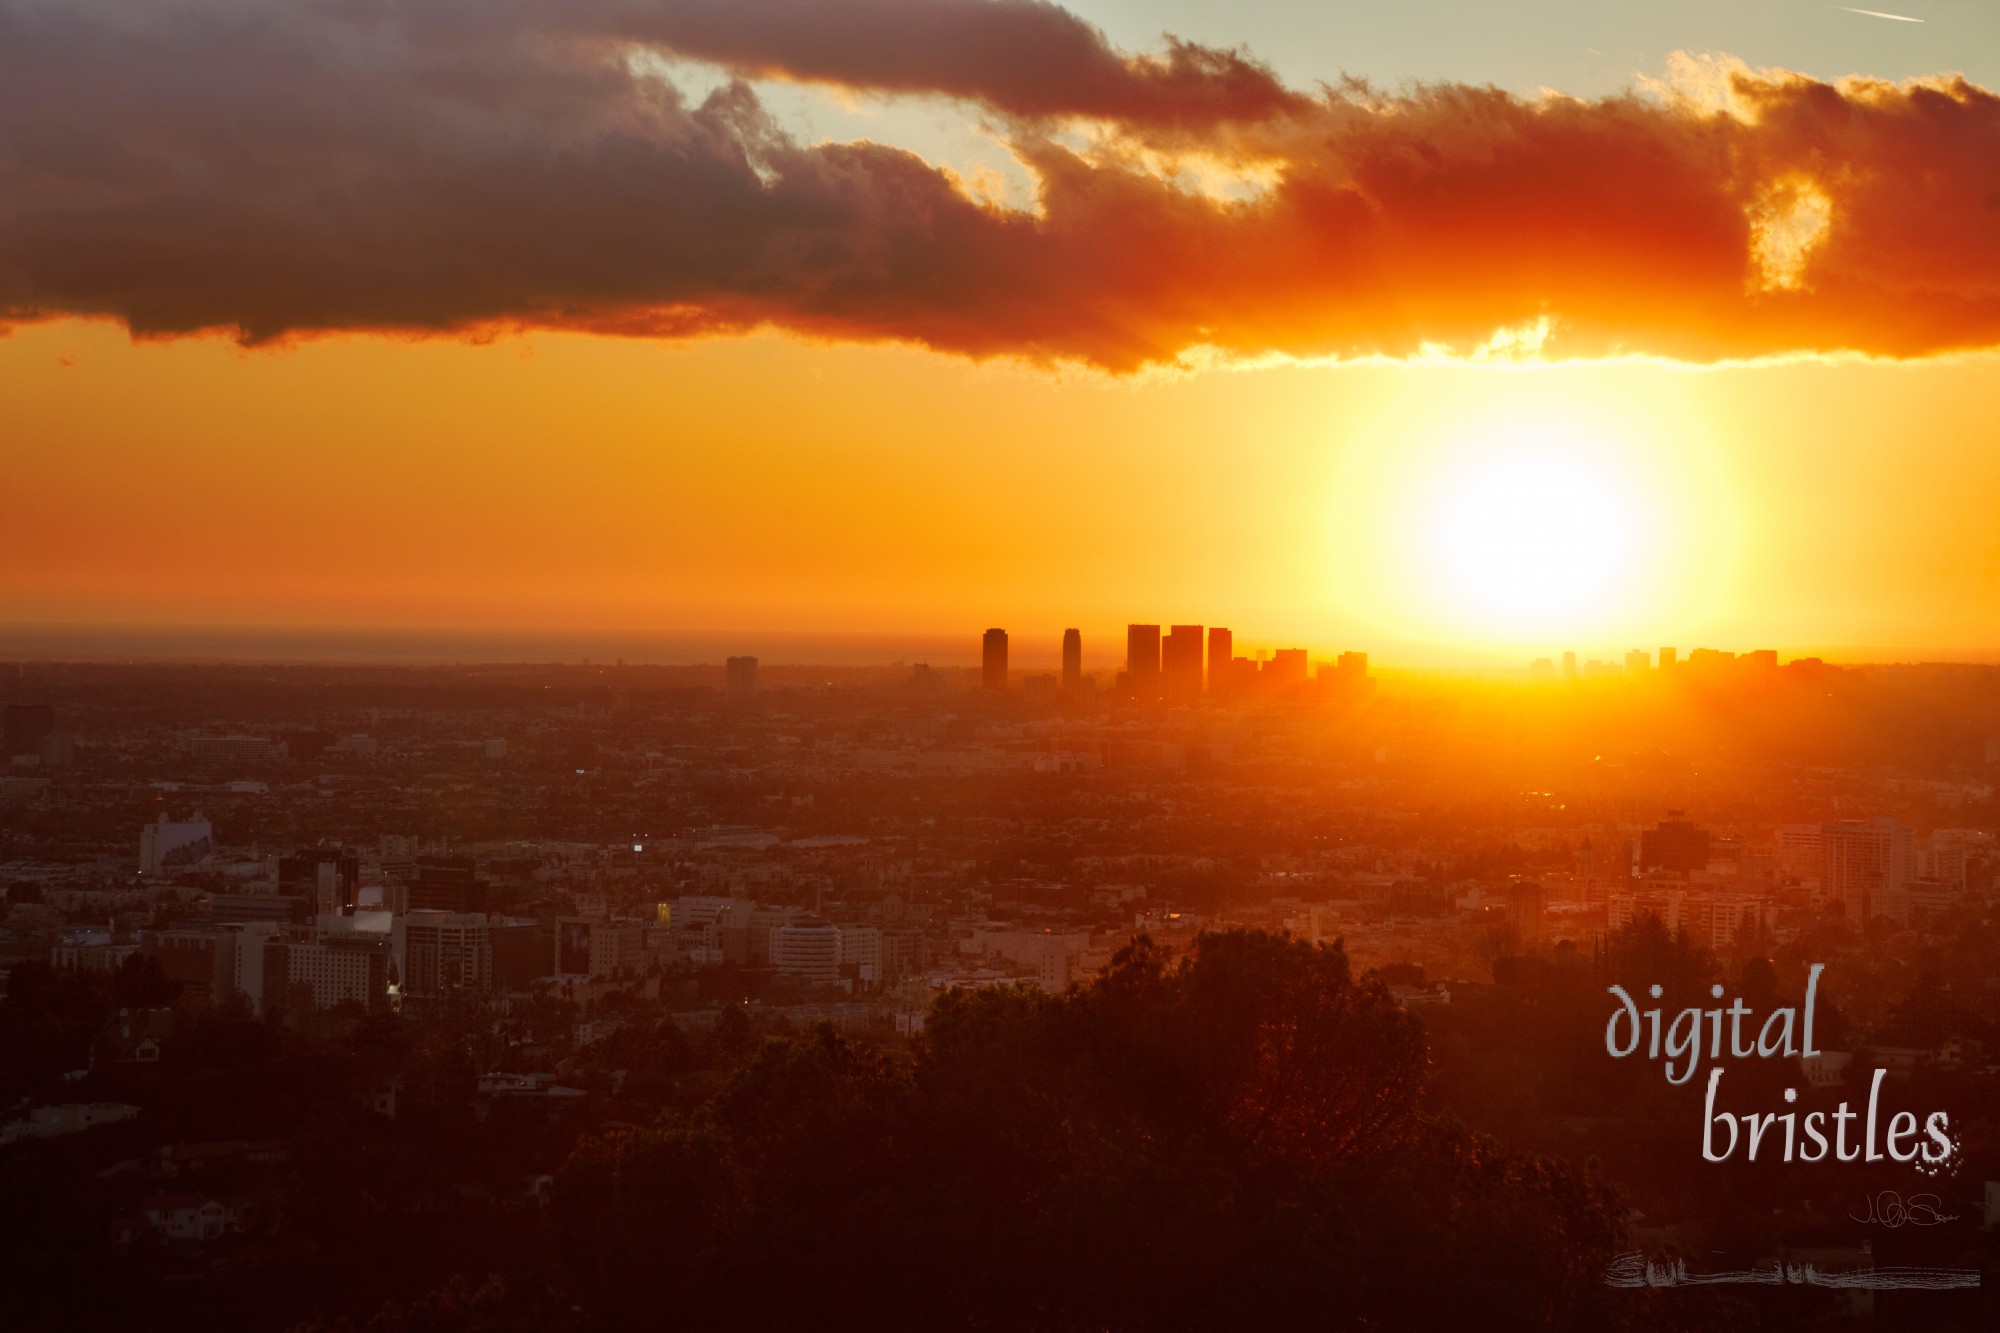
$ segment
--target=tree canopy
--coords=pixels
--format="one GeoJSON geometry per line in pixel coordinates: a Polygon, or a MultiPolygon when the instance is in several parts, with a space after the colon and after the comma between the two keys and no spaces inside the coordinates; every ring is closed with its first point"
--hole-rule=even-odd
{"type": "Polygon", "coordinates": [[[549,1214],[567,1286],[602,1327],[879,1327],[1067,1329],[1617,1327],[1650,1306],[1600,1283],[1620,1238],[1614,1202],[1591,1173],[1507,1151],[1420,1111],[1427,1060],[1421,1027],[1373,976],[1354,979],[1342,950],[1255,931],[1205,935],[1181,961],[1142,939],[1092,983],[1057,996],[1024,988],[950,992],[938,1001],[915,1059],[897,1063],[826,1031],[768,1043],[699,1111],[587,1140],[557,1177],[549,1214]]]}

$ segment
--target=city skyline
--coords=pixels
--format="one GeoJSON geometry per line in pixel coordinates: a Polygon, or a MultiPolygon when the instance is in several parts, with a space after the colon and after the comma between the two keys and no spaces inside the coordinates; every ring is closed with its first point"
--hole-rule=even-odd
{"type": "Polygon", "coordinates": [[[1073,1333],[1668,1333],[2000,1326],[2000,3],[1338,0],[0,0],[0,1330],[269,1329],[290,1333],[727,1333],[771,1329],[1073,1333]]]}
{"type": "MultiPolygon", "coordinates": [[[[983,633],[817,635],[782,631],[713,631],[691,634],[562,635],[507,632],[350,631],[321,628],[0,626],[0,661],[32,662],[343,663],[409,664],[575,662],[600,665],[719,666],[738,658],[791,667],[879,667],[921,662],[940,668],[979,670],[984,661],[983,633]]],[[[1586,648],[1529,645],[1523,652],[1494,650],[1465,660],[1402,662],[1356,640],[1241,636],[1227,626],[1207,626],[1202,657],[1203,679],[1214,676],[1217,632],[1227,661],[1242,655],[1260,662],[1282,651],[1305,652],[1312,663],[1331,663],[1358,650],[1376,670],[1504,677],[1562,667],[1567,656],[1578,670],[1594,665],[1626,672],[1686,662],[1692,652],[1736,658],[1769,656],[1778,662],[1819,660],[1838,665],[1887,665],[1906,660],[1961,660],[1977,665],[1983,659],[1795,650],[1702,643],[1619,646],[1616,641],[1586,648]]],[[[1002,629],[1009,672],[1064,672],[1074,657],[1078,672],[1099,675],[1129,669],[1133,650],[1129,638],[1138,621],[1118,628],[1002,629]]],[[[1160,630],[1162,654],[1168,634],[1165,622],[1143,626],[1160,630]]]]}

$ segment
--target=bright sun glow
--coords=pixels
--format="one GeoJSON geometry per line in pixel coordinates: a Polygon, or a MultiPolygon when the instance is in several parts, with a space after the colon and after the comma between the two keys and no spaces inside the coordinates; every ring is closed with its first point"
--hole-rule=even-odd
{"type": "Polygon", "coordinates": [[[1595,611],[1620,585],[1632,562],[1635,518],[1615,484],[1580,459],[1530,446],[1531,451],[1507,452],[1479,460],[1448,481],[1438,502],[1432,535],[1443,581],[1468,614],[1519,626],[1595,611]]]}
{"type": "Polygon", "coordinates": [[[1688,416],[1672,382],[1660,389],[1629,369],[1587,379],[1568,367],[1521,370],[1466,368],[1439,384],[1415,384],[1347,439],[1329,510],[1328,591],[1344,631],[1522,661],[1563,651],[1612,656],[1701,631],[1734,562],[1736,530],[1729,478],[1720,470],[1706,429],[1688,416]]]}

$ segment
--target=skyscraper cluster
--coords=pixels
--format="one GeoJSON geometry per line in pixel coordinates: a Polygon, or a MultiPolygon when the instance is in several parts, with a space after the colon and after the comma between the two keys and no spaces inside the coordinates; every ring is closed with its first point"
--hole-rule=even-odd
{"type": "MultiPolygon", "coordinates": [[[[1559,678],[1571,682],[1621,677],[1630,679],[1685,670],[1710,677],[1726,672],[1755,675],[1775,672],[1780,666],[1776,650],[1760,649],[1742,653],[1695,647],[1683,659],[1674,646],[1659,647],[1656,659],[1644,649],[1632,649],[1624,655],[1623,661],[1591,659],[1580,662],[1574,650],[1562,653],[1559,666],[1554,658],[1536,658],[1528,664],[1529,679],[1545,683],[1559,678]]],[[[1824,665],[1816,658],[1793,659],[1790,666],[1809,671],[1824,665]]]]}
{"type": "MultiPolygon", "coordinates": [[[[1175,624],[1135,623],[1127,625],[1125,669],[1117,675],[1116,689],[1122,695],[1144,701],[1191,703],[1204,698],[1248,697],[1260,693],[1280,693],[1305,687],[1313,677],[1305,648],[1278,649],[1266,659],[1235,656],[1233,633],[1228,627],[1207,628],[1198,624],[1175,624]]],[[[1030,690],[1059,688],[1067,694],[1090,687],[1082,670],[1082,631],[1071,627],[1063,632],[1060,677],[1034,676],[1025,682],[1030,690]]],[[[981,650],[981,683],[984,690],[1005,691],[1009,683],[1009,638],[1006,629],[995,627],[983,632],[981,650]]],[[[1319,664],[1318,681],[1337,689],[1354,687],[1367,678],[1367,654],[1344,651],[1334,662],[1319,664]]]]}

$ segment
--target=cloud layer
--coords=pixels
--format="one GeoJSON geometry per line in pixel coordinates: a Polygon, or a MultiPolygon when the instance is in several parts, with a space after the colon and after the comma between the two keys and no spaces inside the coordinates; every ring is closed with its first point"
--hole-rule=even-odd
{"type": "Polygon", "coordinates": [[[774,325],[805,333],[1131,370],[1209,350],[1232,356],[1351,356],[1531,344],[1554,356],[1647,353],[1700,360],[1846,350],[1905,357],[2000,345],[2000,97],[1960,80],[1826,83],[1719,62],[1682,62],[1662,87],[1608,100],[1522,99],[1488,88],[1429,86],[1390,96],[1358,85],[1292,90],[1245,54],[1173,42],[1157,57],[1129,56],[1068,12],[1037,0],[486,0],[0,0],[0,321],[73,314],[116,317],[142,336],[225,330],[249,343],[345,329],[475,334],[506,327],[558,327],[674,337],[774,325]],[[913,153],[871,142],[805,144],[783,131],[741,78],[696,102],[632,57],[638,51],[694,57],[738,73],[958,99],[1003,137],[1037,184],[1032,211],[990,202],[913,153]]]}

